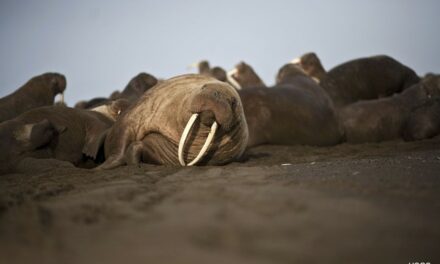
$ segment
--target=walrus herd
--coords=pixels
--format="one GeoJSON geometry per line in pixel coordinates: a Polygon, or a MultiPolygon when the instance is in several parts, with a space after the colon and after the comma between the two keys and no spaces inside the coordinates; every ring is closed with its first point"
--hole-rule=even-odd
{"type": "Polygon", "coordinates": [[[309,52],[291,61],[279,69],[273,86],[267,86],[250,65],[242,61],[229,72],[218,66],[212,68],[207,60],[195,64],[199,74],[186,74],[160,81],[153,75],[142,72],[132,78],[122,92],[114,91],[109,97],[100,97],[78,102],[73,108],[67,106],[63,101],[55,103],[55,96],[63,94],[67,86],[66,78],[60,73],[46,73],[32,78],[14,92],[0,99],[0,146],[3,150],[0,156],[0,173],[13,172],[24,158],[52,158],[69,162],[78,167],[101,169],[110,169],[125,165],[138,164],[142,162],[165,165],[220,165],[241,159],[246,149],[263,144],[330,146],[345,142],[350,143],[380,142],[393,139],[420,140],[440,135],[440,75],[430,73],[421,78],[409,67],[388,56],[382,55],[351,60],[326,71],[316,53],[309,52]]]}

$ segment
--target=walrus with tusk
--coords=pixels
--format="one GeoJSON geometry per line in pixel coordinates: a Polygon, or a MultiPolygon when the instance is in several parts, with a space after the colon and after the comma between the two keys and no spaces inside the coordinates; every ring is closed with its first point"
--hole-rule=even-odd
{"type": "Polygon", "coordinates": [[[236,65],[235,68],[228,72],[228,81],[238,90],[242,89],[260,87],[266,87],[265,83],[262,80],[251,66],[242,61],[236,65]]]}
{"type": "Polygon", "coordinates": [[[392,96],[395,93],[399,93],[420,81],[420,79],[412,69],[389,56],[382,55],[360,58],[345,62],[333,68],[327,72],[322,65],[318,57],[315,53],[307,53],[290,62],[303,69],[306,73],[317,81],[327,92],[334,102],[336,108],[341,108],[350,104],[363,100],[369,100],[392,96]]]}
{"type": "Polygon", "coordinates": [[[32,78],[14,92],[0,99],[0,122],[12,119],[20,114],[37,107],[53,105],[56,94],[61,94],[61,99],[64,104],[64,98],[63,94],[66,88],[66,79],[63,74],[55,73],[44,73],[46,74],[39,75],[32,78]]]}
{"type": "Polygon", "coordinates": [[[240,98],[236,90],[228,84],[207,76],[196,74],[188,74],[175,77],[162,82],[146,92],[130,109],[119,118],[108,134],[105,143],[105,151],[106,161],[97,169],[109,169],[128,164],[137,164],[141,162],[168,165],[190,165],[201,164],[218,165],[227,163],[237,159],[242,155],[246,147],[248,139],[248,130],[240,98]]]}

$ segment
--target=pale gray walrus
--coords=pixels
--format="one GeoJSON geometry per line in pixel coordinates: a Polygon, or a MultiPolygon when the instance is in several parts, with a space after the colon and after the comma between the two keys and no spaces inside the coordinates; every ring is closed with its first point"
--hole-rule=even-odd
{"type": "Polygon", "coordinates": [[[125,99],[120,99],[107,104],[91,111],[60,106],[48,106],[32,109],[11,120],[6,121],[0,124],[1,146],[3,150],[0,154],[0,165],[4,171],[12,170],[17,163],[23,158],[27,157],[44,158],[53,158],[70,162],[76,166],[80,166],[85,163],[90,164],[89,160],[95,161],[105,138],[106,132],[118,117],[128,106],[128,102],[125,99]]]}
{"type": "Polygon", "coordinates": [[[414,71],[391,57],[384,55],[380,55],[352,60],[341,64],[326,72],[319,59],[315,53],[307,53],[301,57],[291,62],[303,68],[305,72],[318,80],[320,84],[328,93],[333,100],[337,108],[341,107],[360,100],[367,100],[385,97],[398,93],[410,87],[421,80],[414,71]]]}
{"type": "Polygon", "coordinates": [[[243,89],[238,91],[241,98],[249,130],[249,141],[248,146],[250,147],[262,144],[279,144],[290,145],[297,144],[319,146],[323,146],[334,145],[341,142],[343,133],[339,123],[339,120],[331,100],[325,91],[314,81],[309,77],[304,74],[302,70],[291,64],[287,64],[280,69],[277,75],[277,85],[271,88],[257,87],[250,89],[243,89]]]}
{"type": "Polygon", "coordinates": [[[361,101],[347,106],[341,109],[340,115],[343,125],[347,142],[352,143],[377,142],[400,138],[403,132],[403,127],[411,112],[420,105],[431,99],[440,95],[440,75],[437,76],[424,78],[417,84],[416,84],[402,92],[391,97],[372,100],[361,101]]]}
{"type": "Polygon", "coordinates": [[[148,91],[124,114],[117,121],[110,131],[105,142],[105,150],[106,162],[97,168],[108,169],[127,164],[137,164],[141,162],[174,165],[194,165],[195,163],[215,165],[227,163],[239,158],[244,152],[248,138],[248,130],[240,98],[235,89],[228,84],[206,76],[195,74],[188,74],[175,77],[162,82],[148,91]],[[201,157],[205,151],[207,155],[201,157]]]}
{"type": "Polygon", "coordinates": [[[265,83],[262,80],[250,65],[242,61],[241,60],[232,70],[228,72],[228,81],[235,86],[236,89],[242,89],[260,87],[266,87],[265,83]]]}
{"type": "Polygon", "coordinates": [[[109,98],[103,97],[99,97],[91,99],[87,101],[80,101],[75,104],[74,108],[85,109],[90,109],[98,106],[103,105],[110,101],[118,99],[126,99],[129,103],[133,103],[142,96],[143,93],[152,87],[157,84],[158,80],[152,75],[144,72],[142,72],[132,78],[126,86],[122,92],[115,91],[111,94],[109,98]]]}
{"type": "Polygon", "coordinates": [[[53,105],[56,94],[63,94],[66,87],[66,78],[62,75],[58,73],[44,73],[46,74],[39,75],[32,78],[14,92],[0,99],[0,122],[2,122],[13,118],[31,109],[43,106],[53,105]]]}

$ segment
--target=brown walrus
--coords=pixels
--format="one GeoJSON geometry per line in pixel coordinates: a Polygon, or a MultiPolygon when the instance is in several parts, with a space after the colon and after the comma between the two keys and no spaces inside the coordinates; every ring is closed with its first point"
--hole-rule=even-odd
{"type": "Polygon", "coordinates": [[[327,73],[322,64],[316,53],[312,52],[310,52],[302,55],[302,56],[292,60],[292,63],[299,66],[299,67],[303,69],[306,74],[311,77],[318,82],[320,82],[320,80],[324,79],[327,73]]]}
{"type": "Polygon", "coordinates": [[[56,73],[44,73],[46,74],[39,75],[32,78],[14,92],[6,97],[0,98],[0,122],[2,122],[13,118],[31,109],[42,106],[53,105],[56,94],[63,94],[66,87],[66,80],[63,75],[56,73]]]}
{"type": "Polygon", "coordinates": [[[120,117],[110,131],[105,142],[106,161],[99,168],[108,169],[127,164],[136,164],[142,162],[161,164],[178,165],[194,164],[191,160],[201,158],[199,151],[202,147],[205,151],[209,146],[209,140],[214,139],[201,163],[214,165],[227,163],[240,157],[244,151],[248,140],[248,130],[239,95],[230,85],[210,77],[196,74],[188,74],[175,77],[162,82],[148,91],[125,113],[120,117]],[[188,133],[198,114],[201,120],[193,127],[192,132],[188,133]],[[191,134],[186,145],[190,145],[185,150],[185,144],[188,134],[191,134]],[[213,132],[218,124],[217,133],[213,132]]]}
{"type": "Polygon", "coordinates": [[[429,100],[412,111],[405,123],[403,129],[403,138],[407,141],[419,140],[431,138],[439,134],[440,134],[440,98],[434,98],[436,99],[429,100]]]}
{"type": "Polygon", "coordinates": [[[295,66],[291,64],[287,64],[280,69],[277,75],[277,85],[271,88],[259,87],[251,89],[245,89],[238,91],[241,98],[249,130],[249,141],[248,146],[250,147],[262,144],[283,144],[287,145],[300,144],[319,146],[333,145],[340,142],[343,134],[332,101],[324,90],[314,81],[295,66]]]}
{"type": "Polygon", "coordinates": [[[382,55],[356,59],[346,62],[335,67],[326,73],[315,53],[308,53],[293,62],[300,66],[314,77],[318,79],[320,84],[328,93],[333,100],[336,107],[341,107],[360,100],[367,100],[385,97],[398,93],[410,87],[421,80],[413,70],[394,59],[386,55],[382,55]]]}
{"type": "Polygon", "coordinates": [[[126,100],[121,99],[108,104],[92,111],[59,106],[47,106],[33,109],[22,114],[14,119],[6,121],[0,125],[0,134],[2,137],[2,145],[6,151],[1,152],[0,163],[8,162],[12,165],[24,157],[53,158],[61,160],[68,161],[77,166],[86,161],[87,157],[95,160],[104,141],[106,132],[112,125],[121,112],[125,110],[128,105],[126,100]]]}
{"type": "Polygon", "coordinates": [[[191,65],[189,66],[192,67],[197,67],[198,71],[198,73],[203,75],[212,77],[220,81],[227,82],[227,74],[225,70],[220,67],[216,66],[212,68],[211,68],[209,63],[207,60],[203,60],[199,62],[191,65]]]}
{"type": "Polygon", "coordinates": [[[152,75],[144,72],[142,72],[132,78],[126,86],[122,92],[115,91],[111,94],[109,98],[101,97],[94,98],[90,100],[86,101],[80,101],[75,104],[74,108],[85,109],[90,109],[107,103],[112,100],[123,99],[127,100],[129,103],[133,103],[142,96],[143,93],[152,87],[157,84],[158,80],[152,75]]]}
{"type": "Polygon", "coordinates": [[[236,65],[235,68],[228,73],[228,81],[231,83],[235,84],[235,88],[240,89],[259,87],[266,87],[265,83],[264,83],[258,75],[251,66],[242,61],[236,65]]]}
{"type": "Polygon", "coordinates": [[[399,138],[402,136],[402,129],[411,112],[418,106],[422,104],[428,99],[440,95],[440,87],[439,82],[440,76],[423,78],[422,81],[416,84],[402,92],[391,97],[372,100],[361,101],[342,108],[340,114],[344,129],[347,142],[352,143],[377,142],[399,138]]]}

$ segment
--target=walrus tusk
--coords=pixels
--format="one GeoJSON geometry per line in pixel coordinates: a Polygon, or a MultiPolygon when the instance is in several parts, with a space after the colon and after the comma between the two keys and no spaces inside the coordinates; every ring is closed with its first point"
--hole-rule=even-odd
{"type": "Polygon", "coordinates": [[[300,64],[301,62],[301,58],[299,57],[297,58],[296,58],[290,61],[292,62],[289,63],[294,64],[300,64]]]}
{"type": "Polygon", "coordinates": [[[60,93],[60,102],[63,103],[64,103],[64,92],[60,93]]]}
{"type": "Polygon", "coordinates": [[[241,85],[237,82],[233,76],[237,71],[237,69],[235,68],[233,69],[227,73],[227,80],[232,86],[238,90],[241,90],[242,89],[241,85]]]}
{"type": "Polygon", "coordinates": [[[187,70],[191,70],[198,67],[199,63],[200,62],[195,62],[187,66],[187,70]]]}
{"type": "Polygon", "coordinates": [[[191,129],[194,123],[198,116],[197,112],[191,116],[183,132],[179,143],[178,154],[179,161],[182,166],[190,166],[194,165],[201,159],[208,149],[215,135],[218,125],[216,121],[212,124],[210,133],[209,133],[207,138],[202,148],[194,160],[186,164],[183,158],[183,149],[186,142],[186,140],[191,129]]]}

